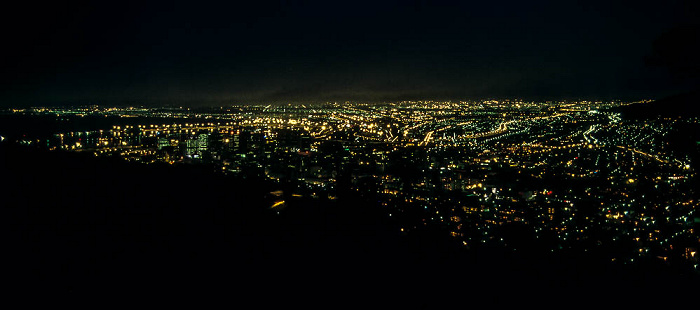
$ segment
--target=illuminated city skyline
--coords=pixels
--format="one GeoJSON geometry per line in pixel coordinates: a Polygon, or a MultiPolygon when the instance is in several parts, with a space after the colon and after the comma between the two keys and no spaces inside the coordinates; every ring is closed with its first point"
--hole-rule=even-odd
{"type": "Polygon", "coordinates": [[[54,151],[69,151],[145,164],[198,165],[237,178],[272,182],[269,209],[283,215],[286,204],[298,199],[335,200],[340,192],[349,190],[378,203],[374,206],[398,222],[400,233],[409,233],[423,225],[436,225],[448,230],[441,238],[457,240],[468,249],[489,244],[517,250],[526,245],[494,237],[504,227],[520,223],[532,231],[534,240],[544,237],[549,251],[568,249],[598,251],[613,245],[620,249],[606,254],[612,263],[631,264],[636,260],[669,260],[693,270],[698,270],[696,225],[700,218],[697,212],[696,172],[697,148],[663,143],[698,125],[698,117],[633,119],[623,116],[617,109],[654,104],[647,102],[535,102],[490,100],[477,102],[422,101],[381,104],[267,105],[193,109],[187,108],[102,107],[9,109],[5,116],[45,117],[67,121],[106,124],[98,128],[9,137],[19,144],[54,151]],[[611,235],[603,238],[600,233],[613,230],[611,235]]]}

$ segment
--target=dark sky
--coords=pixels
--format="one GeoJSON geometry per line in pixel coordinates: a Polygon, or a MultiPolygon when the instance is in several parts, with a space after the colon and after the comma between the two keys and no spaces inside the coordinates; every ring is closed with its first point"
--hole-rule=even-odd
{"type": "Polygon", "coordinates": [[[695,21],[698,6],[692,1],[635,1],[615,2],[591,0],[575,2],[559,1],[354,1],[253,1],[249,3],[194,1],[145,2],[141,1],[78,1],[28,2],[6,5],[2,11],[2,28],[0,106],[67,104],[152,104],[205,105],[334,101],[386,101],[410,99],[469,99],[515,97],[530,99],[633,99],[663,96],[684,90],[687,82],[671,78],[665,68],[646,64],[654,40],[672,28],[695,21]]]}

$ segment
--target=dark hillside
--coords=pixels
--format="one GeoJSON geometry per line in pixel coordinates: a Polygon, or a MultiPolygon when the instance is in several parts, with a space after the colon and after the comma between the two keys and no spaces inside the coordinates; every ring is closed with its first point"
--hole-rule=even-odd
{"type": "MultiPolygon", "coordinates": [[[[3,253],[6,269],[5,278],[17,293],[52,294],[75,298],[96,294],[129,298],[137,296],[215,296],[233,303],[271,305],[298,304],[317,305],[382,303],[414,309],[452,304],[462,298],[499,304],[514,304],[544,300],[559,301],[596,288],[625,290],[658,282],[673,285],[687,280],[668,270],[653,268],[639,270],[614,267],[601,262],[594,254],[573,252],[554,255],[543,253],[524,227],[505,227],[499,234],[521,244],[532,244],[531,251],[515,253],[499,248],[485,247],[467,251],[454,245],[441,228],[428,226],[408,235],[399,235],[397,226],[370,203],[347,192],[335,201],[293,199],[278,213],[268,192],[279,189],[262,181],[240,180],[218,175],[201,166],[165,166],[132,164],[71,153],[49,152],[5,144],[0,147],[0,159],[3,182],[1,215],[3,253]]],[[[601,300],[595,295],[590,295],[588,300],[601,300]]]]}

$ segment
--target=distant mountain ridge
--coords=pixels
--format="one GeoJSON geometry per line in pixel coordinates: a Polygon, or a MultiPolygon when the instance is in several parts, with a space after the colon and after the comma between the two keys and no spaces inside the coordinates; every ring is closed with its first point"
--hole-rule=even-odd
{"type": "Polygon", "coordinates": [[[691,117],[700,116],[700,90],[696,90],[691,92],[671,96],[667,97],[647,103],[634,104],[613,109],[612,110],[622,113],[624,117],[635,118],[656,118],[657,116],[668,117],[677,117],[682,116],[691,117]]]}

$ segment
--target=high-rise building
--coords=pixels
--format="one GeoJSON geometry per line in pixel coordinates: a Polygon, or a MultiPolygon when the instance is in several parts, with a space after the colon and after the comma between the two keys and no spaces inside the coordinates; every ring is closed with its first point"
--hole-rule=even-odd
{"type": "Polygon", "coordinates": [[[165,138],[158,138],[157,144],[157,148],[158,150],[162,150],[163,148],[168,147],[171,145],[169,139],[165,138]]]}
{"type": "Polygon", "coordinates": [[[200,153],[200,154],[208,150],[208,135],[203,133],[199,135],[197,139],[197,151],[201,152],[200,153]]]}
{"type": "Polygon", "coordinates": [[[184,154],[187,155],[194,155],[198,152],[199,145],[198,141],[194,139],[187,139],[185,142],[184,154]]]}

